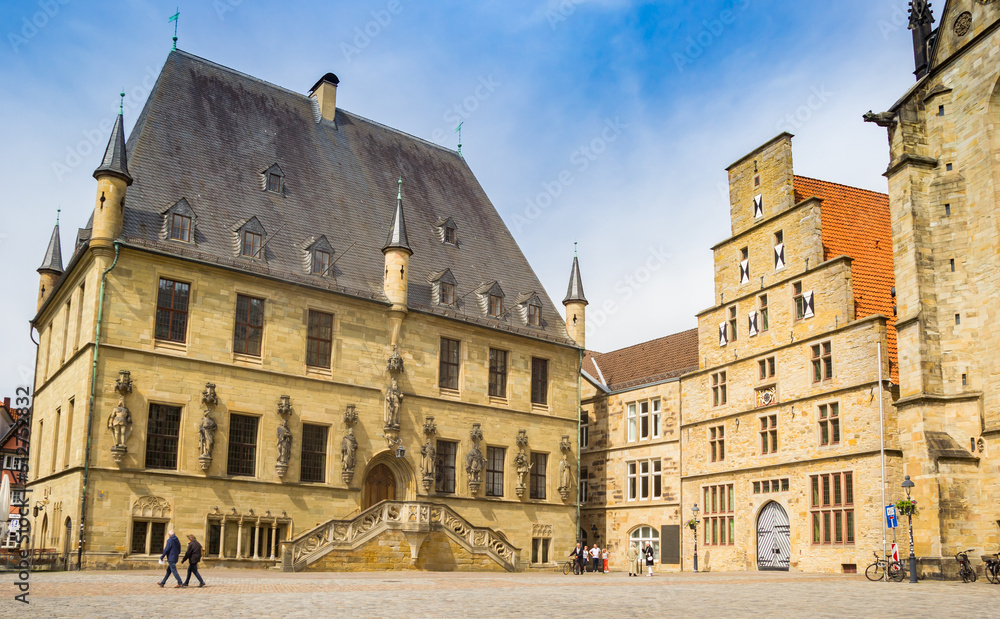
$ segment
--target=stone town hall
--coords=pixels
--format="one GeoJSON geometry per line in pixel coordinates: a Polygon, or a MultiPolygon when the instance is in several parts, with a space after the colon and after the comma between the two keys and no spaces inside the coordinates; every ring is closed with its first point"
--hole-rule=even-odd
{"type": "Polygon", "coordinates": [[[619,566],[627,544],[651,542],[661,570],[690,569],[696,535],[703,569],[787,569],[852,572],[882,545],[882,467],[887,502],[898,500],[904,474],[914,481],[916,552],[923,575],[948,575],[958,549],[994,552],[1000,540],[1000,417],[995,300],[1000,294],[1000,233],[995,222],[1000,173],[1000,1],[947,0],[936,29],[928,1],[909,3],[917,82],[887,111],[864,116],[889,132],[888,195],[795,175],[790,134],[778,136],[729,166],[731,235],[714,246],[715,293],[694,329],[604,354],[584,350],[585,299],[579,263],[573,261],[564,323],[461,156],[336,108],[337,77],[327,74],[305,97],[178,51],[171,54],[126,145],[120,117],[100,168],[93,220],[79,234],[65,270],[56,231],[40,268],[39,329],[31,486],[44,505],[34,529],[34,546],[81,552],[84,565],[153,563],[167,526],[205,537],[209,562],[309,568],[512,569],[552,566],[577,539],[609,547],[619,566]]]}

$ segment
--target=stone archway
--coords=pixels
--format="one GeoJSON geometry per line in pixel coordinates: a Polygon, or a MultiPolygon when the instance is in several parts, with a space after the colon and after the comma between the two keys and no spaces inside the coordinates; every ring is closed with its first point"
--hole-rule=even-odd
{"type": "Polygon", "coordinates": [[[394,451],[387,450],[373,456],[367,463],[362,483],[362,490],[360,498],[360,506],[361,512],[382,500],[415,500],[416,496],[415,478],[405,458],[397,458],[394,451]]]}
{"type": "Polygon", "coordinates": [[[389,468],[384,463],[379,463],[368,471],[364,479],[362,503],[362,511],[384,500],[396,500],[396,481],[395,476],[389,468]]]}
{"type": "Polygon", "coordinates": [[[775,570],[788,571],[790,562],[790,527],[787,512],[779,503],[772,501],[763,506],[757,517],[757,564],[758,570],[775,570]]]}

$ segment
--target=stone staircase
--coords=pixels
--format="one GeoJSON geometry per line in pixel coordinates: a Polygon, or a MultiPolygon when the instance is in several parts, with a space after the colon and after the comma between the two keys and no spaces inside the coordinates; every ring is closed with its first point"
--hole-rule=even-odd
{"type": "Polygon", "coordinates": [[[441,532],[451,541],[473,556],[487,557],[507,571],[514,572],[519,568],[519,550],[493,529],[475,527],[449,507],[442,504],[420,501],[398,501],[388,500],[379,503],[349,519],[327,521],[283,543],[282,571],[295,572],[303,570],[322,559],[333,551],[352,551],[388,532],[400,532],[410,546],[410,563],[415,566],[418,560],[421,546],[432,533],[441,532]]]}

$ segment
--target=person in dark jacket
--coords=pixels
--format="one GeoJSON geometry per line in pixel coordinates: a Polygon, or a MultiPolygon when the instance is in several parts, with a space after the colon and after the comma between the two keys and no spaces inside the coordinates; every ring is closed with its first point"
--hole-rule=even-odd
{"type": "Polygon", "coordinates": [[[160,558],[161,562],[166,558],[167,566],[166,573],[163,578],[158,584],[162,588],[171,574],[175,577],[177,584],[174,588],[179,588],[183,586],[181,579],[177,570],[176,566],[180,553],[180,543],[172,528],[169,532],[169,536],[160,558]]]}
{"type": "Polygon", "coordinates": [[[205,583],[199,573],[197,568],[202,556],[202,547],[193,534],[188,534],[187,538],[189,541],[186,551],[181,563],[189,561],[186,577],[183,586],[188,587],[192,574],[196,577],[199,582],[199,587],[204,587],[205,583]]]}

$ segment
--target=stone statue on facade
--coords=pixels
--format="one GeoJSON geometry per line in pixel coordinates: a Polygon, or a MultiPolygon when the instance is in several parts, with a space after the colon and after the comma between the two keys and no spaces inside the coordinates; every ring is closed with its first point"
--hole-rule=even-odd
{"type": "Polygon", "coordinates": [[[404,396],[399,388],[397,378],[393,376],[387,389],[385,395],[385,428],[391,428],[398,429],[400,416],[401,403],[404,396]]]}
{"type": "Polygon", "coordinates": [[[529,461],[527,454],[522,450],[516,454],[514,461],[518,478],[516,489],[518,497],[522,496],[525,489],[525,478],[529,473],[533,465],[529,461]]]}
{"type": "Polygon", "coordinates": [[[116,463],[121,461],[123,455],[127,452],[127,448],[126,444],[131,434],[133,423],[129,409],[125,406],[124,395],[120,395],[118,404],[112,411],[108,419],[107,426],[111,431],[114,443],[112,450],[113,455],[116,463]]]}
{"type": "Polygon", "coordinates": [[[343,438],[341,446],[342,470],[342,478],[344,482],[349,484],[353,476],[356,463],[356,455],[358,444],[354,434],[353,427],[349,427],[347,434],[343,438]]]}
{"type": "Polygon", "coordinates": [[[210,459],[214,450],[215,436],[217,429],[217,424],[211,416],[211,411],[206,409],[198,427],[199,435],[199,449],[202,457],[206,457],[210,459]]]}
{"type": "Polygon", "coordinates": [[[435,479],[436,461],[436,451],[433,438],[429,438],[421,448],[421,464],[422,478],[424,483],[425,489],[429,489],[430,485],[434,483],[435,479]]]}
{"type": "Polygon", "coordinates": [[[466,470],[469,477],[469,482],[478,484],[481,483],[481,474],[486,461],[477,444],[474,444],[467,455],[466,460],[466,470]]]}
{"type": "Polygon", "coordinates": [[[570,466],[566,453],[564,454],[560,464],[559,478],[560,484],[558,490],[563,500],[567,500],[569,496],[572,480],[571,464],[570,466]]]}
{"type": "Polygon", "coordinates": [[[287,424],[287,418],[283,418],[281,423],[277,428],[277,446],[278,450],[276,467],[279,477],[283,477],[287,470],[292,444],[292,435],[287,424]]]}

